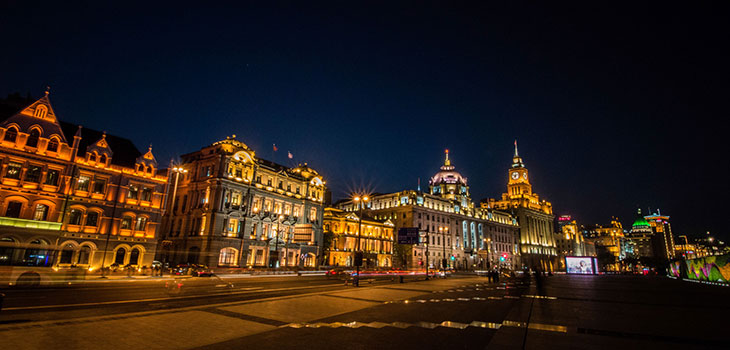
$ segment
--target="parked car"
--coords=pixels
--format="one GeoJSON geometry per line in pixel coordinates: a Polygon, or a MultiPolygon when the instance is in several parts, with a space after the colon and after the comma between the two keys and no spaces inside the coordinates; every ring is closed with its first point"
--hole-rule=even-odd
{"type": "Polygon", "coordinates": [[[201,272],[195,277],[183,277],[168,281],[164,285],[169,296],[176,296],[184,294],[209,294],[219,292],[231,291],[235,287],[232,283],[222,280],[221,278],[210,272],[201,272]]]}
{"type": "Polygon", "coordinates": [[[187,275],[196,277],[202,273],[208,274],[212,274],[211,270],[205,265],[195,264],[179,264],[170,272],[174,275],[183,276],[187,275]]]}

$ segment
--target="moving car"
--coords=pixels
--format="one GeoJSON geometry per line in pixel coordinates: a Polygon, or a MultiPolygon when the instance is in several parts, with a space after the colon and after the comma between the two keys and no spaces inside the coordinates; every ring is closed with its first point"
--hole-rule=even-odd
{"type": "Polygon", "coordinates": [[[173,296],[195,294],[208,294],[224,292],[233,290],[234,286],[232,283],[222,280],[221,278],[210,272],[200,272],[197,277],[186,277],[178,278],[165,282],[165,288],[168,295],[173,296]]]}

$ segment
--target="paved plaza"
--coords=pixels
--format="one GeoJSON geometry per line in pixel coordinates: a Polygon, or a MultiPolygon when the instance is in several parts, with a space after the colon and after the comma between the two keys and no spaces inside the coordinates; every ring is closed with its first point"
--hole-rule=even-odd
{"type": "Polygon", "coordinates": [[[419,348],[559,349],[674,348],[722,348],[725,341],[723,314],[728,313],[730,288],[705,285],[656,277],[622,276],[560,276],[548,277],[543,289],[538,291],[533,283],[526,285],[520,279],[491,284],[483,277],[452,278],[355,288],[343,287],[336,290],[213,304],[200,301],[198,305],[179,308],[35,322],[0,322],[0,332],[5,349],[63,348],[68,349],[115,349],[138,348],[163,349],[290,349],[303,347],[321,349],[396,349],[419,348]]]}

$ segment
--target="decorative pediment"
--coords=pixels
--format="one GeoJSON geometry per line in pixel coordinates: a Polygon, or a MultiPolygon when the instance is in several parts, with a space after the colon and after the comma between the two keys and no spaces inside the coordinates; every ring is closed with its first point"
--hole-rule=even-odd
{"type": "Polygon", "coordinates": [[[154,168],[156,169],[158,164],[152,152],[152,146],[150,145],[147,152],[136,159],[137,164],[142,165],[149,168],[154,168]]]}
{"type": "Polygon", "coordinates": [[[345,217],[349,220],[351,220],[358,221],[359,219],[359,218],[356,214],[352,213],[350,213],[345,217]]]}
{"type": "Polygon", "coordinates": [[[30,134],[34,128],[40,133],[39,137],[50,138],[55,135],[61,143],[67,143],[66,139],[57,119],[48,97],[48,91],[46,95],[39,99],[16,114],[12,116],[0,124],[1,126],[6,128],[12,126],[18,130],[15,131],[30,134]]]}
{"type": "Polygon", "coordinates": [[[96,142],[89,145],[86,150],[87,154],[87,157],[93,155],[96,157],[104,156],[109,159],[113,156],[113,152],[109,146],[108,142],[106,139],[106,133],[104,132],[101,139],[96,142]]]}
{"type": "Polygon", "coordinates": [[[48,98],[48,91],[46,91],[45,95],[41,98],[21,111],[20,114],[31,117],[47,121],[53,123],[57,123],[56,115],[52,107],[48,98]]]}

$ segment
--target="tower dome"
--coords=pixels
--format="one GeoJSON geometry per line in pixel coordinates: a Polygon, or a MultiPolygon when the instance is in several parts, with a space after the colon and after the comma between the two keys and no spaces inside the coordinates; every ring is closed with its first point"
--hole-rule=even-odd
{"type": "Polygon", "coordinates": [[[455,171],[455,167],[451,165],[449,158],[449,152],[447,149],[445,152],[445,160],[444,165],[440,167],[440,171],[435,174],[431,179],[429,183],[432,186],[436,186],[442,184],[450,184],[467,185],[467,179],[460,174],[459,172],[455,171]]]}

